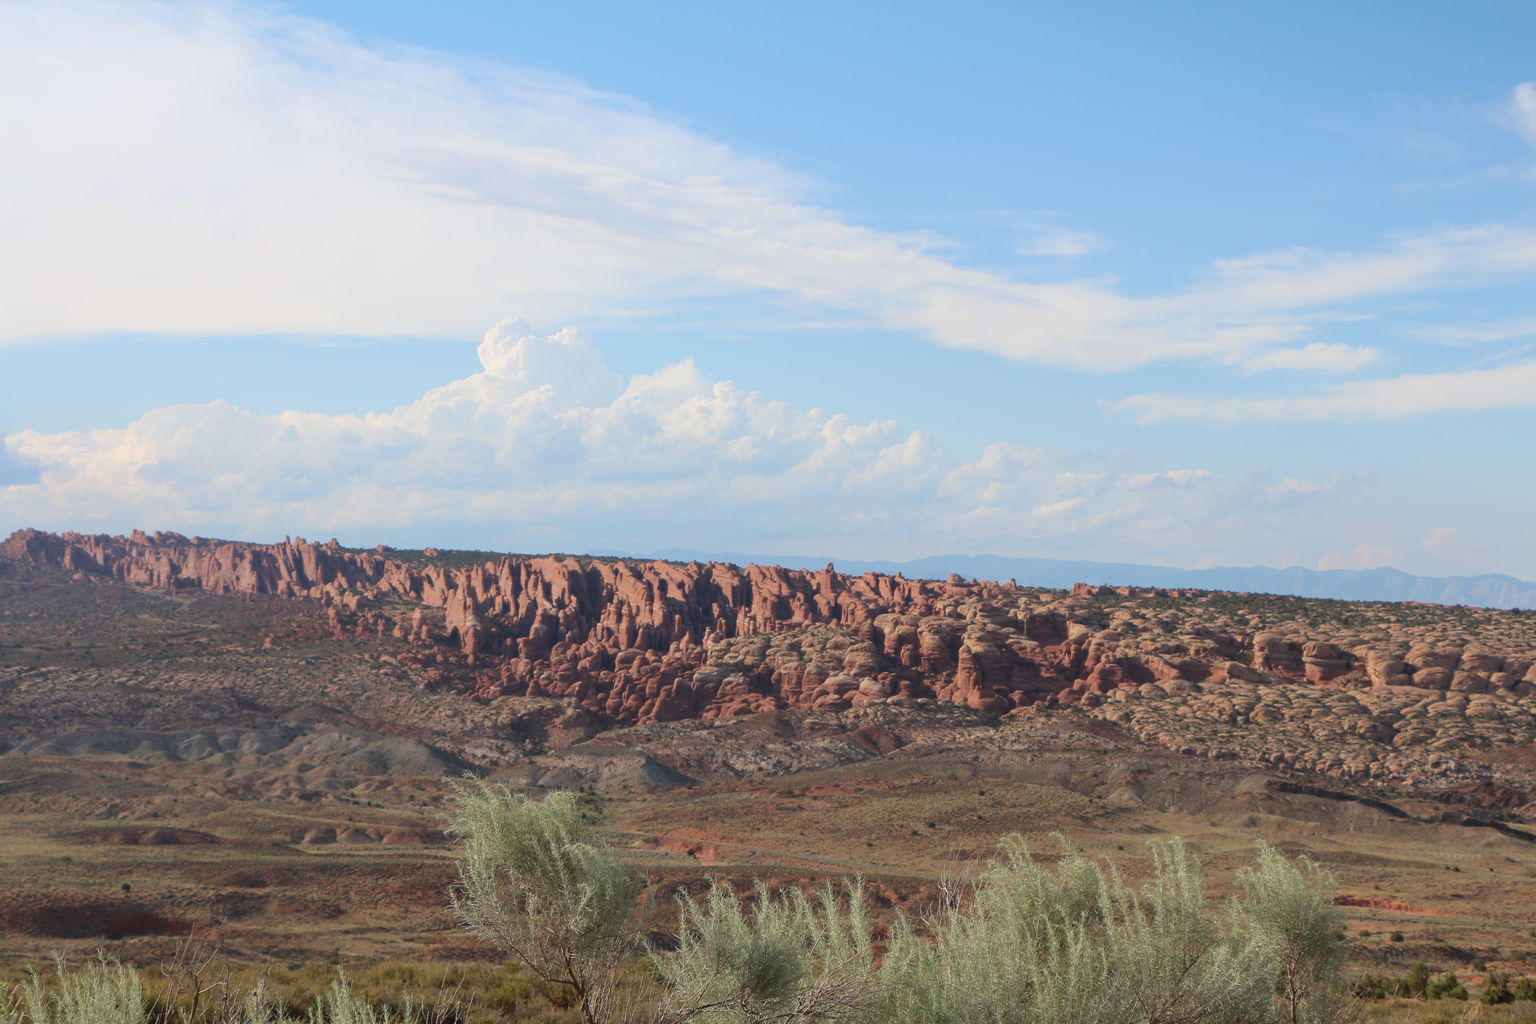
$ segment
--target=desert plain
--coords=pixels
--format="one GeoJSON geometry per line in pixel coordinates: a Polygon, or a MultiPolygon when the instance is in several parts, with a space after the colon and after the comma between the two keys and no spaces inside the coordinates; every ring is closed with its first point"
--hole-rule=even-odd
{"type": "MultiPolygon", "coordinates": [[[[1083,586],[1065,592],[962,578],[934,581],[749,567],[435,551],[352,550],[295,540],[250,546],[161,534],[111,538],[21,532],[0,547],[0,959],[12,971],[59,954],[78,961],[102,953],[146,966],[173,961],[191,942],[239,969],[298,978],[311,965],[385,971],[400,963],[495,973],[498,955],[457,925],[444,896],[456,877],[456,846],[443,827],[454,780],[484,777],[531,794],[570,789],[647,882],[648,923],[659,943],[676,921],[672,897],[722,881],[795,887],[861,876],[882,912],[920,915],[987,862],[1004,836],[1021,834],[1046,861],[1070,846],[1111,862],[1131,878],[1146,870],[1148,844],[1178,836],[1201,854],[1214,892],[1266,842],[1334,872],[1351,973],[1397,976],[1419,961],[1477,987],[1485,973],[1536,974],[1536,612],[1083,586]]],[[[512,1001],[560,1019],[559,998],[526,985],[512,1001]]],[[[1399,1016],[1433,1010],[1402,1000],[1399,1016]]]]}

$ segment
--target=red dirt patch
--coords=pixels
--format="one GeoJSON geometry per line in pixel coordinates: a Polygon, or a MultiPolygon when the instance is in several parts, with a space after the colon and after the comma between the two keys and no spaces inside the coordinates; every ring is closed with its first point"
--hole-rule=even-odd
{"type": "Polygon", "coordinates": [[[166,914],[138,901],[112,898],[66,895],[33,895],[12,893],[7,895],[0,907],[0,929],[50,938],[98,938],[117,939],[150,935],[188,936],[194,933],[194,925],[166,914]]]}
{"type": "Polygon", "coordinates": [[[1390,898],[1343,896],[1336,896],[1333,903],[1337,906],[1393,911],[1407,913],[1438,916],[1440,912],[1432,909],[1406,903],[1402,901],[1390,898]]]}
{"type": "Polygon", "coordinates": [[[69,834],[68,838],[80,842],[101,844],[161,846],[188,845],[210,845],[222,843],[219,837],[208,833],[187,829],[161,827],[157,828],[110,828],[83,830],[69,834]]]}

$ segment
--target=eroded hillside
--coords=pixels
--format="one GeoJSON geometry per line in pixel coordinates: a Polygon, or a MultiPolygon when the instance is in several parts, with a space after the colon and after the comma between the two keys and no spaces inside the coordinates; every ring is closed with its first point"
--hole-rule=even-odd
{"type": "Polygon", "coordinates": [[[314,954],[336,941],[367,955],[458,955],[466,950],[440,903],[450,852],[438,820],[446,776],[482,772],[513,785],[597,793],[612,833],[653,876],[683,886],[710,874],[811,880],[853,870],[880,881],[894,903],[923,899],[938,875],[987,854],[1001,835],[1066,833],[1088,848],[1117,857],[1147,835],[1178,833],[1240,863],[1257,835],[1315,855],[1344,872],[1353,914],[1406,931],[1405,944],[1357,949],[1366,960],[1527,957],[1518,909],[1536,882],[1536,614],[1234,594],[1077,588],[1071,593],[998,583],[562,557],[512,558],[445,552],[361,552],[297,541],[257,546],[142,533],[126,538],[21,533],[0,550],[0,806],[5,821],[0,928],[12,953],[47,952],[60,906],[83,922],[79,943],[211,927],[241,948],[314,954]]]}
{"type": "Polygon", "coordinates": [[[466,566],[432,551],[410,559],[295,541],[259,546],[138,532],[128,538],[22,531],[0,548],[8,558],[168,593],[277,597],[315,611],[332,640],[391,638],[402,641],[390,659],[429,687],[490,699],[514,696],[559,698],[612,725],[734,716],[793,708],[835,711],[882,705],[908,708],[928,699],[1006,715],[1071,704],[1167,749],[1330,774],[1455,785],[1505,772],[1524,782],[1524,746],[1536,740],[1536,613],[1408,605],[1364,604],[1204,592],[1164,592],[1080,586],[1070,593],[953,578],[939,582],[734,565],[506,557],[466,566]]]}

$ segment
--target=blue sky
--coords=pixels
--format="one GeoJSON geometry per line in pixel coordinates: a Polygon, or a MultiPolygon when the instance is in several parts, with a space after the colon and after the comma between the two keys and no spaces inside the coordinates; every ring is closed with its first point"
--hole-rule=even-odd
{"type": "Polygon", "coordinates": [[[171,529],[221,536],[337,535],[348,542],[643,551],[671,547],[896,558],[957,551],[1200,565],[1273,564],[1536,576],[1532,431],[1536,392],[1536,62],[1536,8],[1524,3],[1180,4],[181,4],[0,0],[0,120],[13,142],[0,164],[0,398],[0,528],[171,529]]]}

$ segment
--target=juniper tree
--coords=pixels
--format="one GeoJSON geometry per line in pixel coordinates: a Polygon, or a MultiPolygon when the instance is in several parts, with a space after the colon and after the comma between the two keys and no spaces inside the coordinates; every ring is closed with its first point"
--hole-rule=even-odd
{"type": "Polygon", "coordinates": [[[1426,996],[1430,999],[1444,999],[1465,1000],[1469,999],[1469,994],[1454,972],[1449,972],[1444,975],[1429,982],[1426,988],[1426,996]]]}
{"type": "Polygon", "coordinates": [[[1485,976],[1485,986],[1480,996],[1480,1002],[1485,1005],[1497,1005],[1509,1003],[1515,1000],[1514,994],[1510,989],[1507,975],[1491,972],[1485,976]]]}
{"type": "Polygon", "coordinates": [[[1396,996],[1420,999],[1427,998],[1427,988],[1431,980],[1431,974],[1427,965],[1422,962],[1416,962],[1410,966],[1407,975],[1396,984],[1396,996]]]}

